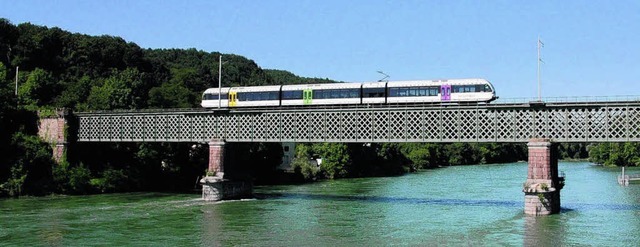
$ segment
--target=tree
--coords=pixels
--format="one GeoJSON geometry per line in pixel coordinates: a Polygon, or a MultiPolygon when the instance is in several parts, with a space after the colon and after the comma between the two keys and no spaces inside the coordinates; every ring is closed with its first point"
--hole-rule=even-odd
{"type": "Polygon", "coordinates": [[[142,80],[142,75],[134,68],[129,68],[123,71],[113,71],[112,75],[104,81],[103,85],[93,87],[87,101],[90,109],[102,110],[123,109],[134,109],[138,106],[136,100],[142,93],[138,90],[143,83],[142,80]]]}
{"type": "Polygon", "coordinates": [[[30,136],[19,132],[13,135],[10,153],[18,153],[22,155],[16,157],[11,163],[10,176],[7,181],[0,185],[0,189],[13,196],[23,194],[42,194],[51,190],[52,172],[52,168],[55,164],[52,159],[52,151],[50,146],[42,141],[36,136],[30,136]]]}
{"type": "Polygon", "coordinates": [[[35,107],[42,106],[51,104],[53,100],[57,95],[57,82],[50,73],[42,69],[38,68],[28,74],[27,80],[23,84],[19,85],[18,94],[20,104],[35,107]]]}
{"type": "Polygon", "coordinates": [[[195,106],[196,97],[185,87],[177,83],[163,83],[160,87],[156,87],[152,88],[149,92],[149,100],[148,105],[153,108],[191,108],[195,106]]]}
{"type": "Polygon", "coordinates": [[[341,143],[322,143],[318,144],[314,144],[312,149],[322,157],[321,171],[325,173],[326,177],[331,179],[338,178],[348,177],[350,174],[352,165],[347,144],[341,143]]]}

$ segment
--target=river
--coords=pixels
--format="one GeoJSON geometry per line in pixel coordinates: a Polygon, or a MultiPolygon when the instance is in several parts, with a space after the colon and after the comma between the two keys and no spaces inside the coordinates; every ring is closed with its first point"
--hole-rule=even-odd
{"type": "MultiPolygon", "coordinates": [[[[255,188],[257,199],[211,203],[203,202],[198,194],[134,193],[82,196],[57,196],[0,200],[0,246],[83,246],[92,245],[115,246],[211,246],[226,245],[291,246],[378,246],[382,245],[501,246],[640,246],[640,183],[624,187],[617,185],[616,179],[619,169],[598,167],[586,162],[560,162],[558,169],[566,173],[566,185],[562,192],[562,213],[553,216],[533,217],[523,215],[524,195],[521,190],[527,174],[527,163],[449,167],[393,177],[346,179],[299,185],[263,186],[255,188]]],[[[632,168],[629,173],[640,173],[632,168]]]]}

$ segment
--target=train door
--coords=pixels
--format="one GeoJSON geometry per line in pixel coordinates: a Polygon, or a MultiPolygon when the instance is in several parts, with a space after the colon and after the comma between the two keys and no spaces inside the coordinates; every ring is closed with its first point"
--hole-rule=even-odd
{"type": "Polygon", "coordinates": [[[451,99],[451,85],[441,85],[441,91],[440,89],[441,95],[441,100],[444,101],[450,101],[451,99]]]}
{"type": "Polygon", "coordinates": [[[304,89],[303,92],[303,104],[307,105],[312,103],[313,94],[312,89],[304,89]]]}
{"type": "Polygon", "coordinates": [[[235,107],[237,102],[237,92],[230,91],[228,95],[228,103],[229,107],[235,107]]]}

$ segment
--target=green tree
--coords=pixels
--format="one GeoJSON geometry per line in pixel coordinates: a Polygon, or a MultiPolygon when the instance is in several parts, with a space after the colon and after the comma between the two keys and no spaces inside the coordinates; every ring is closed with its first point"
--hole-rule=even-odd
{"type": "Polygon", "coordinates": [[[152,88],[149,92],[149,101],[148,105],[153,108],[191,108],[195,106],[196,97],[185,87],[177,83],[163,83],[160,87],[156,87],[152,88]]]}
{"type": "Polygon", "coordinates": [[[316,166],[315,162],[312,162],[313,156],[313,151],[310,144],[300,143],[296,144],[295,151],[295,155],[292,161],[291,165],[294,171],[302,176],[305,181],[309,181],[318,179],[320,169],[316,166]]]}
{"type": "Polygon", "coordinates": [[[92,81],[89,76],[85,75],[78,79],[73,79],[73,82],[65,83],[64,88],[65,88],[57,99],[55,105],[59,107],[64,107],[69,108],[80,111],[86,111],[87,107],[86,102],[88,97],[91,92],[92,86],[92,81]]]}
{"type": "Polygon", "coordinates": [[[50,73],[42,69],[38,68],[29,73],[29,75],[24,83],[19,85],[18,94],[21,106],[22,105],[30,106],[34,108],[40,106],[51,104],[53,100],[57,95],[57,82],[50,73]]]}
{"type": "Polygon", "coordinates": [[[11,163],[11,174],[8,180],[0,185],[0,189],[10,195],[31,194],[42,194],[51,191],[52,168],[55,164],[52,159],[52,151],[48,144],[43,142],[36,136],[30,136],[19,132],[13,135],[11,150],[7,153],[16,153],[21,155],[16,157],[11,163]]]}
{"type": "Polygon", "coordinates": [[[102,85],[93,87],[88,98],[88,105],[90,109],[104,110],[121,109],[133,109],[137,108],[136,99],[136,95],[141,93],[136,91],[142,83],[142,75],[135,69],[130,68],[120,72],[113,70],[113,75],[106,79],[102,85]]]}
{"type": "Polygon", "coordinates": [[[343,143],[320,143],[313,145],[313,149],[322,159],[322,163],[320,167],[322,172],[325,173],[326,177],[331,179],[338,178],[342,178],[350,176],[352,163],[351,164],[351,159],[347,145],[343,143]]]}

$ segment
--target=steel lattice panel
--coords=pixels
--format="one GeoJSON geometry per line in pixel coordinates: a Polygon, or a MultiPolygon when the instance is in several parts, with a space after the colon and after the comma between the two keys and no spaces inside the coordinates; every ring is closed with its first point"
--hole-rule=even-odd
{"type": "Polygon", "coordinates": [[[161,112],[140,114],[130,113],[89,114],[84,112],[78,116],[78,142],[206,142],[212,139],[223,139],[227,141],[304,142],[525,142],[532,138],[548,138],[561,142],[612,142],[640,140],[640,104],[626,105],[607,105],[599,106],[591,104],[587,106],[555,107],[454,107],[365,109],[284,111],[225,112],[221,113],[205,112],[194,114],[171,112],[161,112]]]}
{"type": "Polygon", "coordinates": [[[424,138],[423,121],[423,116],[421,111],[407,111],[406,114],[405,132],[406,142],[422,142],[424,138]]]}
{"type": "Polygon", "coordinates": [[[627,114],[629,131],[628,132],[629,136],[628,136],[630,140],[633,139],[640,139],[640,108],[628,108],[626,114],[627,114]]]}
{"type": "Polygon", "coordinates": [[[325,119],[323,121],[325,126],[322,137],[324,141],[333,142],[338,142],[342,141],[341,137],[343,133],[342,126],[343,128],[342,117],[341,112],[327,112],[323,114],[325,119]]]}
{"type": "Polygon", "coordinates": [[[494,134],[497,133],[496,124],[497,123],[495,115],[495,111],[492,111],[484,109],[478,109],[477,121],[478,141],[483,142],[493,142],[497,141],[497,135],[494,134]]]}
{"type": "Polygon", "coordinates": [[[626,109],[621,107],[608,107],[608,111],[609,134],[608,138],[614,141],[626,141],[627,139],[626,132],[624,131],[628,125],[626,115],[624,113],[626,109]]]}
{"type": "Polygon", "coordinates": [[[565,135],[566,139],[562,141],[576,139],[583,139],[588,140],[588,121],[587,123],[588,115],[588,109],[576,109],[574,110],[570,110],[566,112],[566,124],[564,129],[565,131],[565,135]]]}
{"type": "Polygon", "coordinates": [[[589,125],[588,129],[589,137],[588,139],[591,141],[600,140],[607,140],[608,134],[608,122],[607,124],[608,119],[607,112],[606,108],[602,108],[598,109],[595,109],[589,112],[589,117],[588,121],[589,125]]]}
{"type": "Polygon", "coordinates": [[[441,136],[440,141],[447,142],[457,142],[459,138],[458,126],[459,116],[459,112],[455,111],[442,111],[440,114],[440,122],[436,125],[440,126],[440,134],[441,136]]]}
{"type": "Polygon", "coordinates": [[[388,120],[389,122],[389,138],[391,142],[405,142],[405,127],[407,120],[406,115],[406,111],[390,111],[388,120]]]}
{"type": "Polygon", "coordinates": [[[459,111],[458,128],[458,136],[460,139],[460,141],[469,142],[476,142],[478,139],[477,121],[478,115],[477,117],[477,112],[474,108],[474,110],[463,110],[459,111]]]}
{"type": "Polygon", "coordinates": [[[358,120],[355,125],[358,131],[358,141],[361,142],[372,142],[374,138],[374,132],[373,134],[374,124],[374,120],[373,115],[371,111],[360,111],[362,112],[357,112],[357,120],[358,120]]]}
{"type": "Polygon", "coordinates": [[[421,110],[422,120],[422,124],[423,138],[425,142],[439,142],[441,139],[442,126],[440,121],[441,119],[440,113],[443,111],[437,110],[421,110]]]}
{"type": "Polygon", "coordinates": [[[326,140],[325,134],[326,132],[326,126],[325,112],[306,112],[307,122],[302,124],[308,125],[308,136],[309,136],[308,140],[312,142],[322,142],[326,140]]]}
{"type": "Polygon", "coordinates": [[[390,136],[389,137],[390,122],[389,111],[375,111],[371,112],[373,120],[372,122],[373,126],[373,138],[374,142],[384,142],[389,140],[390,136]]]}

